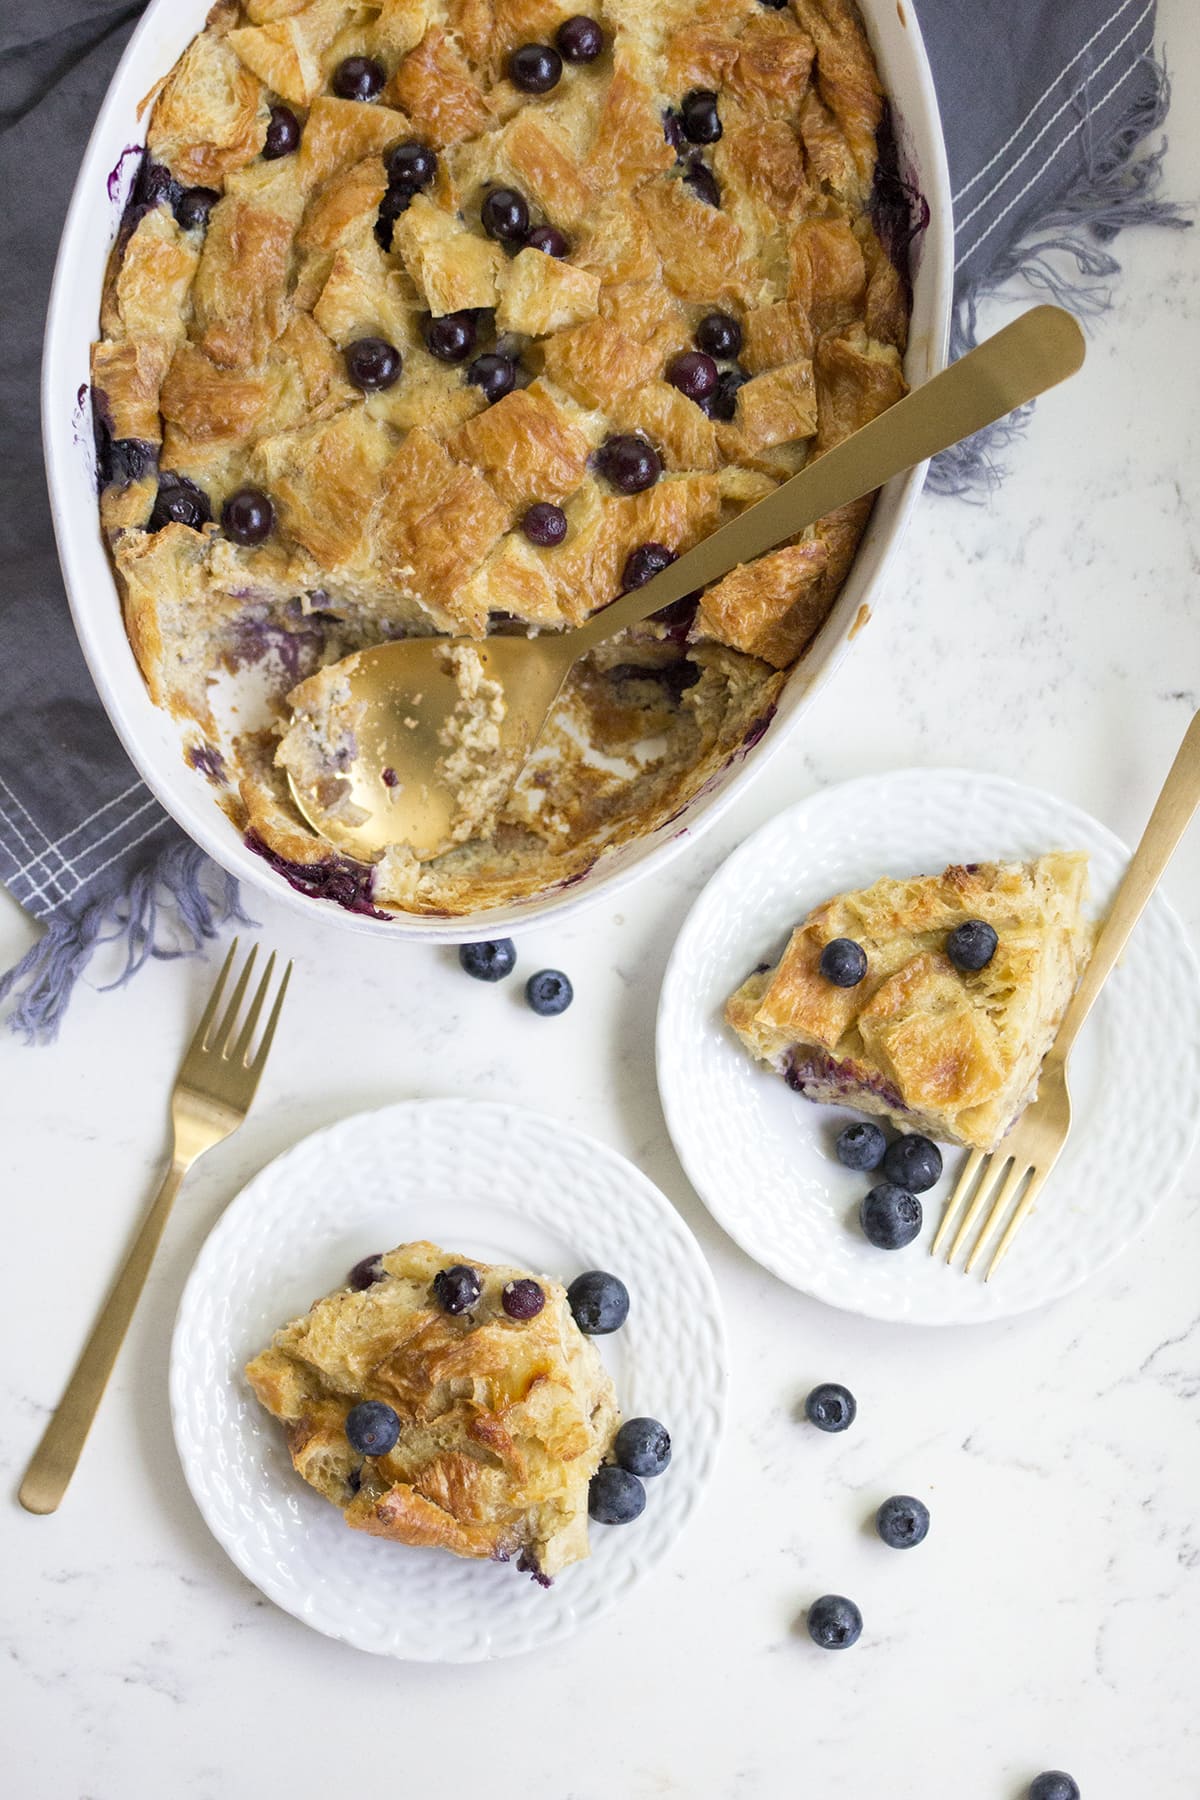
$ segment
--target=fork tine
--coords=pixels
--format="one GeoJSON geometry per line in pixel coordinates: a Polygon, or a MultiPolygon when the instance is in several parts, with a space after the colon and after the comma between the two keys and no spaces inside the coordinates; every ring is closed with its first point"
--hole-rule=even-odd
{"type": "Polygon", "coordinates": [[[1030,1171],[1030,1165],[1023,1159],[1014,1157],[1011,1169],[997,1195],[977,1240],[965,1264],[965,1272],[971,1273],[1001,1223],[1008,1208],[1030,1171]]]}
{"type": "Polygon", "coordinates": [[[966,1243],[975,1224],[997,1185],[1003,1178],[1005,1169],[1010,1159],[1002,1154],[994,1152],[987,1156],[980,1181],[968,1210],[958,1229],[947,1256],[947,1262],[951,1263],[966,1243]]]}
{"type": "Polygon", "coordinates": [[[985,1153],[976,1149],[971,1151],[954,1190],[946,1205],[931,1246],[930,1254],[936,1256],[960,1207],[964,1204],[969,1190],[985,1158],[985,1153]]]}
{"type": "Polygon", "coordinates": [[[213,1050],[223,1038],[219,1053],[227,1060],[234,1040],[237,1018],[256,959],[258,947],[255,943],[238,979],[235,988],[212,1043],[206,1043],[206,1049],[213,1050]]]}
{"type": "Polygon", "coordinates": [[[224,986],[236,956],[240,940],[236,936],[232,941],[224,963],[214,984],[204,1011],[193,1035],[189,1048],[189,1054],[200,1051],[203,1047],[205,1038],[214,1018],[224,986]]]}
{"type": "Polygon", "coordinates": [[[264,1032],[262,1040],[253,1061],[249,1066],[256,1082],[269,1053],[288,987],[294,963],[290,959],[284,972],[278,993],[264,1032]]]}
{"type": "Polygon", "coordinates": [[[990,1281],[1004,1258],[1018,1230],[1032,1208],[1036,1196],[1050,1171],[1049,1167],[1033,1171],[1029,1184],[1021,1198],[997,1246],[985,1275],[985,1281],[990,1281]]]}
{"type": "Polygon", "coordinates": [[[277,955],[272,951],[254,997],[242,1030],[232,1053],[232,1061],[248,1066],[249,1047],[270,986],[277,955]]]}

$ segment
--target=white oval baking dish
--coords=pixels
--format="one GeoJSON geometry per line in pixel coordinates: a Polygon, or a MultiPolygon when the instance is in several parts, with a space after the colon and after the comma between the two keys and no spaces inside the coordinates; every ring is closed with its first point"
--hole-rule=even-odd
{"type": "MultiPolygon", "coordinates": [[[[209,0],[152,0],[117,69],[88,144],[66,219],[48,311],[43,366],[43,442],[57,543],[76,631],[104,706],[139,774],[167,811],[225,869],[307,915],[392,939],[458,941],[510,932],[549,916],[563,917],[660,866],[721,813],[798,727],[808,698],[841,664],[864,604],[873,607],[923,481],[923,469],[896,479],[883,490],[839,600],[804,660],[793,671],[769,726],[671,821],[608,854],[568,886],[520,903],[451,919],[403,914],[374,919],[298,892],[245,842],[218,805],[214,787],[184,761],[178,725],[149,699],[124,629],[115,583],[99,528],[89,396],[89,346],[96,332],[105,263],[135,172],[149,109],[147,99],[204,22],[209,0]]],[[[915,248],[912,326],[905,370],[912,385],[925,380],[944,365],[953,274],[952,212],[943,140],[929,65],[910,0],[859,0],[897,127],[905,174],[929,203],[930,221],[915,248]]]]}

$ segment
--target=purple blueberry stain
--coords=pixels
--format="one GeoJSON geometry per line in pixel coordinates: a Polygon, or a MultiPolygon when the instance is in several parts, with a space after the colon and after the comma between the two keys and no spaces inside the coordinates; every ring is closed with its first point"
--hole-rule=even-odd
{"type": "Polygon", "coordinates": [[[244,836],[246,847],[263,858],[294,889],[310,898],[329,901],[350,912],[386,921],[392,915],[373,906],[370,902],[375,871],[372,866],[357,863],[348,858],[334,855],[312,864],[295,863],[279,855],[253,829],[244,836]]]}
{"type": "Polygon", "coordinates": [[[890,103],[885,101],[876,137],[877,157],[870,206],[872,224],[893,265],[911,292],[911,252],[914,242],[927,227],[930,219],[930,204],[902,168],[900,150],[890,103]]]}
{"type": "Polygon", "coordinates": [[[229,780],[225,761],[220,751],[214,745],[204,742],[190,745],[185,754],[185,759],[189,765],[216,786],[225,786],[229,780]]]}

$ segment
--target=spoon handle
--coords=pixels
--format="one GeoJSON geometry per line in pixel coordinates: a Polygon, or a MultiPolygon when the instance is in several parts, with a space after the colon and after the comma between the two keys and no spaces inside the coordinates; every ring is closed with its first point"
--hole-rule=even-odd
{"type": "Polygon", "coordinates": [[[1085,341],[1076,319],[1064,309],[1043,304],[1027,312],[905,397],[682,556],[647,584],[621,597],[563,639],[574,657],[792,537],[822,517],[881,486],[887,480],[982,429],[1076,372],[1084,361],[1085,341]]]}

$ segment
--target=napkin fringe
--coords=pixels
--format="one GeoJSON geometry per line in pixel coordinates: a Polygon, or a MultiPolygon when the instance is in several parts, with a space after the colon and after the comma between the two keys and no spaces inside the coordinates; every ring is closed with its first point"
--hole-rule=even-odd
{"type": "Polygon", "coordinates": [[[198,846],[189,842],[168,844],[127,883],[119,870],[110,886],[94,896],[76,916],[52,919],[43,935],[14,967],[0,977],[0,1003],[15,995],[8,1025],[29,1042],[51,1042],[57,1033],[75,986],[100,946],[123,941],[126,959],[123,971],[100,991],[122,986],[151,959],[166,960],[198,954],[226,923],[254,924],[241,908],[236,878],[217,868],[198,846]]]}
{"type": "MultiPolygon", "coordinates": [[[[951,321],[950,354],[954,360],[977,344],[977,315],[980,304],[1018,277],[1042,296],[1085,318],[1100,315],[1112,305],[1110,282],[1122,265],[1106,246],[1131,225],[1155,225],[1177,230],[1191,227],[1183,206],[1158,198],[1167,139],[1146,155],[1135,155],[1148,137],[1165,123],[1172,95],[1165,61],[1151,55],[1143,59],[1146,78],[1137,97],[1114,130],[1097,144],[1085,111],[1081,129],[1086,168],[1077,180],[1014,245],[998,258],[986,276],[965,286],[957,297],[951,321]]],[[[938,494],[980,501],[1000,483],[1007,471],[998,458],[1023,436],[1034,407],[1034,402],[938,456],[931,465],[926,487],[938,494]]]]}

